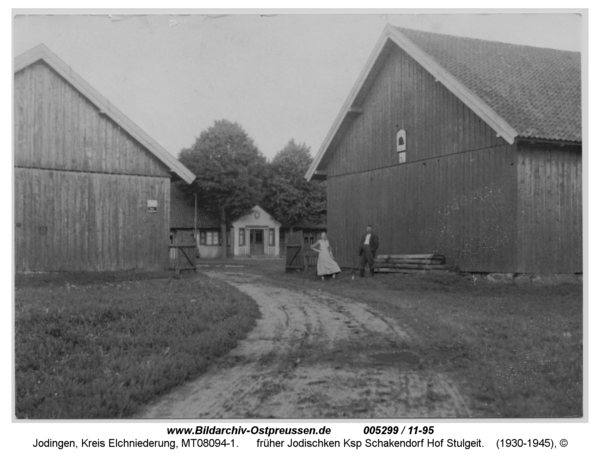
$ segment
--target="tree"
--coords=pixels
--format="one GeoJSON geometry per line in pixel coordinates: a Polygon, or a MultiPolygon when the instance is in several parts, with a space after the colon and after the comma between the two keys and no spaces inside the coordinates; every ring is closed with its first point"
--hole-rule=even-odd
{"type": "Polygon", "coordinates": [[[303,177],[313,161],[310,152],[310,148],[303,144],[296,144],[292,138],[285,147],[277,153],[268,167],[268,175],[265,181],[265,196],[263,202],[264,207],[280,222],[292,231],[293,227],[303,220],[316,223],[324,222],[326,212],[326,191],[323,183],[307,182],[303,177]]]}
{"type": "Polygon", "coordinates": [[[190,186],[181,189],[188,195],[198,194],[199,205],[209,211],[219,215],[221,230],[222,257],[226,258],[226,235],[227,225],[244,215],[262,199],[262,183],[266,173],[266,160],[253,141],[239,124],[224,120],[216,120],[214,125],[203,131],[190,148],[184,149],[179,153],[179,160],[198,177],[190,186]]]}

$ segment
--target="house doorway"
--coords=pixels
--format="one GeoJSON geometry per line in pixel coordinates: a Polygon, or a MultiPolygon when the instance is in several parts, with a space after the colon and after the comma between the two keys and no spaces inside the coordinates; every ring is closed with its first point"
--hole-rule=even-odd
{"type": "Polygon", "coordinates": [[[264,231],[261,229],[250,229],[250,255],[264,255],[264,231]]]}

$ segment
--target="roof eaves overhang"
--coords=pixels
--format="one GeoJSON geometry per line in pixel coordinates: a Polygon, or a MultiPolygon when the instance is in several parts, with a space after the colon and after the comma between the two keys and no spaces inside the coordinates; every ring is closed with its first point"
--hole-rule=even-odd
{"type": "Polygon", "coordinates": [[[39,60],[43,60],[61,76],[72,85],[95,105],[99,108],[101,114],[105,115],[115,122],[160,160],[163,164],[189,184],[195,180],[196,176],[186,167],[172,155],[156,142],[138,126],[113,105],[80,76],[44,45],[40,44],[14,59],[14,74],[39,60]]]}
{"type": "Polygon", "coordinates": [[[583,145],[581,141],[571,140],[551,139],[539,137],[519,136],[515,138],[515,143],[520,144],[549,144],[561,146],[575,146],[582,147],[583,145]]]}
{"type": "Polygon", "coordinates": [[[389,41],[393,42],[427,70],[437,81],[441,83],[493,129],[510,144],[513,144],[519,133],[469,89],[397,29],[388,25],[384,30],[360,75],[312,163],[305,175],[305,179],[309,181],[313,179],[326,179],[326,171],[318,168],[334,142],[337,134],[344,123],[361,111],[355,104],[366,82],[374,68],[380,55],[389,41]]]}

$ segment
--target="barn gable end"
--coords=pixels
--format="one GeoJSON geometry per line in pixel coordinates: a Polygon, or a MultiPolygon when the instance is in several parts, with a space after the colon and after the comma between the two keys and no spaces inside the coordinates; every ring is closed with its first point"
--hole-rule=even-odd
{"type": "Polygon", "coordinates": [[[357,243],[367,223],[373,223],[379,236],[382,253],[420,254],[437,251],[446,255],[448,263],[474,271],[503,271],[516,261],[517,252],[510,240],[516,236],[516,171],[514,152],[508,144],[445,87],[402,50],[396,47],[387,51],[385,62],[381,64],[378,74],[374,76],[359,108],[361,112],[347,129],[334,149],[327,170],[328,200],[328,230],[338,258],[343,265],[351,266],[356,257],[357,243]],[[395,142],[396,133],[400,128],[406,131],[405,163],[400,164],[395,142]]]}
{"type": "Polygon", "coordinates": [[[41,59],[15,74],[15,165],[19,167],[107,173],[171,177],[169,168],[136,140],[124,129],[63,78],[41,59]]]}
{"type": "Polygon", "coordinates": [[[407,131],[405,163],[469,151],[478,150],[508,144],[495,131],[484,122],[404,51],[391,43],[377,74],[372,77],[372,81],[360,105],[353,105],[360,111],[332,149],[331,158],[327,168],[327,177],[397,165],[399,161],[396,145],[396,132],[400,129],[407,131]]]}
{"type": "Polygon", "coordinates": [[[152,140],[45,47],[41,46],[15,59],[14,113],[15,125],[15,262],[17,271],[108,271],[134,269],[162,269],[168,266],[170,184],[172,173],[190,183],[195,176],[174,158],[164,158],[164,152],[152,144],[152,140]]]}

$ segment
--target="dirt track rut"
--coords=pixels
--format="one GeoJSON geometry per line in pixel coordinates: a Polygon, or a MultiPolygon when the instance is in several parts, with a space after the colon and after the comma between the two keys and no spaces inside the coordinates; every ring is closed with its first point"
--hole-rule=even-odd
{"type": "Polygon", "coordinates": [[[469,417],[469,411],[465,400],[451,383],[441,375],[422,368],[419,355],[411,351],[411,340],[405,329],[379,315],[367,305],[316,291],[295,291],[262,283],[260,276],[223,270],[207,273],[213,278],[227,282],[253,298],[259,305],[262,317],[246,339],[198,379],[176,389],[144,409],[138,417],[151,418],[364,418],[469,417]]]}

